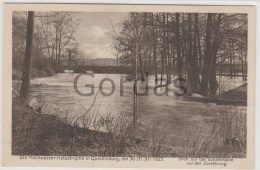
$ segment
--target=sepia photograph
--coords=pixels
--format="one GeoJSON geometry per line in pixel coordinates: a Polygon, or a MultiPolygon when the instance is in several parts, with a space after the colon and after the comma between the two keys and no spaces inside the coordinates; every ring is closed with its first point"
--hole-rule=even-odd
{"type": "Polygon", "coordinates": [[[84,10],[80,11],[67,8],[60,10],[57,4],[55,10],[46,8],[39,10],[35,7],[27,10],[11,10],[11,14],[9,60],[11,93],[10,98],[10,126],[9,130],[11,155],[30,160],[53,159],[60,160],[87,159],[122,161],[164,162],[164,159],[175,158],[179,161],[186,161],[191,158],[213,160],[202,164],[225,168],[227,162],[237,159],[245,160],[252,156],[252,151],[248,152],[252,146],[248,139],[253,140],[252,133],[248,134],[249,122],[254,114],[253,110],[254,73],[250,75],[249,70],[254,67],[254,51],[249,55],[249,50],[254,50],[254,42],[249,41],[249,34],[254,34],[254,28],[250,31],[248,10],[254,9],[249,7],[245,10],[215,11],[183,10],[122,10],[84,10]]]}

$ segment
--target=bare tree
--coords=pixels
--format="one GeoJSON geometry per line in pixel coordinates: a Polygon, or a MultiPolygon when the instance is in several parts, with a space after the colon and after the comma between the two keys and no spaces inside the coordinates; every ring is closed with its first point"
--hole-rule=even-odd
{"type": "Polygon", "coordinates": [[[119,25],[123,28],[119,34],[115,34],[114,39],[119,45],[118,51],[121,54],[119,58],[123,64],[130,65],[134,68],[136,62],[138,65],[138,74],[143,75],[143,71],[147,69],[147,61],[149,61],[149,70],[154,74],[157,81],[157,72],[160,71],[161,83],[165,74],[166,74],[167,83],[171,83],[171,74],[175,74],[180,78],[186,80],[190,93],[199,93],[206,96],[216,97],[216,92],[218,87],[217,76],[219,71],[224,71],[233,76],[237,76],[240,70],[243,79],[245,80],[247,49],[245,44],[247,35],[247,24],[246,15],[240,14],[216,14],[211,13],[207,14],[177,13],[132,13],[119,25]],[[230,73],[223,69],[226,64],[231,64],[231,69],[230,73]],[[139,61],[135,62],[136,54],[139,61]],[[227,55],[223,57],[224,50],[227,55]]]}
{"type": "Polygon", "coordinates": [[[62,56],[67,52],[66,47],[71,45],[71,44],[75,43],[74,33],[75,33],[78,23],[73,18],[69,12],[52,12],[48,14],[44,13],[40,14],[44,17],[39,17],[39,23],[46,45],[47,54],[52,62],[56,64],[60,64],[62,56]]]}

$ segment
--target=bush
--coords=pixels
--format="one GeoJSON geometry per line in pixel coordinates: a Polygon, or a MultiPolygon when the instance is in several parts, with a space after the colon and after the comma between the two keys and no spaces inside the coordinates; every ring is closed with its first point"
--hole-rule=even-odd
{"type": "Polygon", "coordinates": [[[34,60],[33,61],[33,67],[34,69],[39,71],[36,76],[36,77],[40,77],[51,76],[55,74],[54,70],[51,63],[48,58],[44,57],[40,57],[34,60]]]}

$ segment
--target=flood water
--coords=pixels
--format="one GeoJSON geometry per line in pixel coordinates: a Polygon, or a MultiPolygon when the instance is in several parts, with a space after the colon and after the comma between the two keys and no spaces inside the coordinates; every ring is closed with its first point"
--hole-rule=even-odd
{"type": "MultiPolygon", "coordinates": [[[[94,86],[94,93],[90,96],[84,96],[80,95],[75,91],[74,84],[74,79],[79,74],[67,73],[61,73],[50,77],[33,79],[31,82],[32,86],[31,93],[31,106],[36,106],[39,99],[45,103],[41,113],[48,114],[54,114],[63,117],[69,117],[74,120],[88,112],[89,119],[96,118],[89,124],[95,123],[96,119],[106,116],[117,117],[124,116],[131,120],[133,116],[134,97],[133,92],[133,82],[124,80],[125,75],[113,74],[95,74],[94,78],[88,75],[80,76],[77,82],[77,88],[82,93],[91,93],[91,88],[86,86],[86,84],[94,86]],[[113,93],[109,96],[105,96],[104,93],[107,94],[113,91],[112,86],[113,82],[115,86],[113,93]],[[120,80],[124,81],[122,87],[120,87],[120,80]],[[100,83],[103,87],[99,90],[100,83]],[[105,77],[106,81],[102,82],[105,77]]],[[[201,126],[201,122],[205,122],[205,120],[210,119],[216,115],[215,110],[219,107],[214,104],[182,101],[180,97],[175,97],[170,89],[168,96],[159,96],[154,94],[154,89],[152,88],[154,84],[153,76],[149,76],[149,82],[148,95],[138,96],[138,122],[143,125],[151,128],[151,129],[157,126],[164,127],[169,135],[175,137],[173,143],[177,144],[181,144],[183,134],[190,130],[194,130],[194,127],[201,126]]],[[[138,83],[138,93],[145,92],[144,83],[138,83]]],[[[165,88],[164,87],[156,89],[158,93],[163,93],[165,88]]]]}

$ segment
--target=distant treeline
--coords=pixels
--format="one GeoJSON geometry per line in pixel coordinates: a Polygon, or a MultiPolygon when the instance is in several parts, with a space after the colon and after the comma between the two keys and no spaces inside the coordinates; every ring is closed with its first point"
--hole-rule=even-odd
{"type": "Polygon", "coordinates": [[[90,70],[94,72],[95,73],[112,74],[131,74],[133,71],[131,67],[119,66],[73,66],[63,65],[59,70],[60,73],[64,72],[64,70],[73,70],[75,74],[76,73],[86,73],[86,71],[90,71],[90,70]]]}

